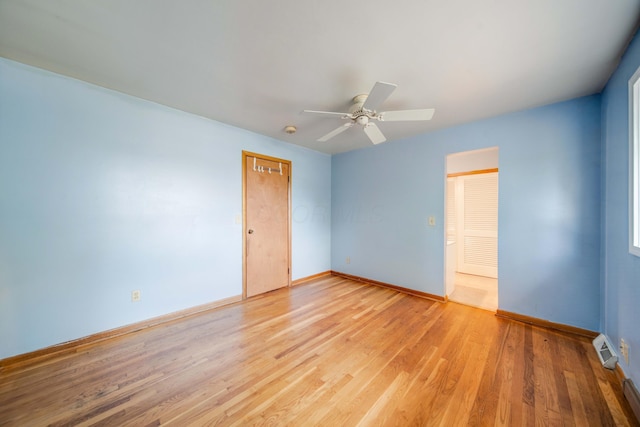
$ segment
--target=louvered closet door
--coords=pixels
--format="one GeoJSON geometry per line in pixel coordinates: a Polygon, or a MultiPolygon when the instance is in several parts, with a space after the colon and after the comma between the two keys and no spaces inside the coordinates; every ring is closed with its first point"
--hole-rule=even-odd
{"type": "Polygon", "coordinates": [[[498,173],[488,173],[486,174],[470,175],[458,177],[457,188],[457,216],[459,237],[458,242],[458,272],[497,278],[497,242],[498,220],[498,173]]]}

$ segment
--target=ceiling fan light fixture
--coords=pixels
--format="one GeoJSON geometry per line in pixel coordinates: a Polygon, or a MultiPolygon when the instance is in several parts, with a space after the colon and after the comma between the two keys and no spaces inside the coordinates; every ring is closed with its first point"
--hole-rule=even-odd
{"type": "Polygon", "coordinates": [[[368,116],[364,115],[362,115],[358,117],[357,116],[356,121],[357,123],[363,126],[365,126],[368,124],[369,120],[368,116]]]}

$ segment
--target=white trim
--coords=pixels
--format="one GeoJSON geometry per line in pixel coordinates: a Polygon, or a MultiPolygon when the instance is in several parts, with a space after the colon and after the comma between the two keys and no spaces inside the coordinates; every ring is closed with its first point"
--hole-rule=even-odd
{"type": "Polygon", "coordinates": [[[498,186],[499,172],[494,172],[486,174],[459,176],[455,178],[456,219],[457,247],[457,271],[463,273],[498,278],[498,255],[497,251],[498,225],[498,186]],[[468,209],[475,213],[470,217],[464,213],[468,209]]]}
{"type": "Polygon", "coordinates": [[[640,68],[638,68],[629,81],[629,200],[629,252],[634,255],[640,257],[640,68]]]}

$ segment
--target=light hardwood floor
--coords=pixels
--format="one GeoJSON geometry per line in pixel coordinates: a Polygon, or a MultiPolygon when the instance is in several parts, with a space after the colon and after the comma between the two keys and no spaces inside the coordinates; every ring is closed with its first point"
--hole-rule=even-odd
{"type": "Polygon", "coordinates": [[[588,339],[563,334],[495,317],[491,312],[453,303],[443,304],[336,277],[329,277],[284,289],[147,330],[89,346],[35,363],[27,362],[0,370],[0,426],[88,425],[122,426],[280,425],[305,426],[405,425],[454,426],[479,425],[638,425],[632,417],[614,373],[602,368],[588,339]]]}
{"type": "Polygon", "coordinates": [[[498,308],[498,279],[455,272],[455,289],[449,297],[449,300],[495,312],[498,308]]]}

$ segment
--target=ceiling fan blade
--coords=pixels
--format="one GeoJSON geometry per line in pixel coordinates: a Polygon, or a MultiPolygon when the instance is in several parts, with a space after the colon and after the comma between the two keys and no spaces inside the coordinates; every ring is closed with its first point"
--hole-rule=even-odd
{"type": "Polygon", "coordinates": [[[436,110],[432,108],[430,109],[402,110],[391,111],[379,113],[382,121],[414,121],[431,120],[436,110]]]}
{"type": "Polygon", "coordinates": [[[364,126],[364,131],[369,138],[373,144],[378,144],[386,141],[385,137],[375,123],[370,122],[364,126]]]}
{"type": "Polygon", "coordinates": [[[351,127],[353,126],[353,122],[348,122],[325,135],[318,139],[317,141],[322,142],[324,142],[328,140],[345,131],[351,127]]]}
{"type": "Polygon", "coordinates": [[[307,110],[303,110],[303,113],[313,114],[320,115],[334,115],[342,116],[345,118],[349,118],[349,113],[331,112],[323,111],[307,110]]]}
{"type": "Polygon", "coordinates": [[[363,105],[363,108],[374,111],[386,100],[397,87],[397,85],[389,83],[381,82],[380,81],[375,84],[363,105]]]}

